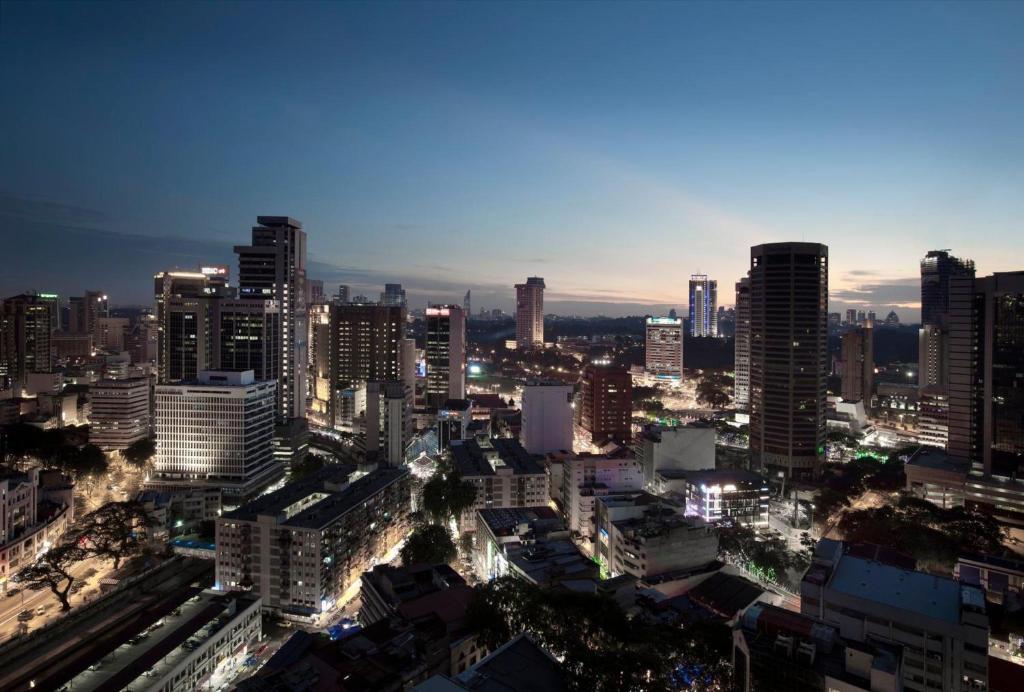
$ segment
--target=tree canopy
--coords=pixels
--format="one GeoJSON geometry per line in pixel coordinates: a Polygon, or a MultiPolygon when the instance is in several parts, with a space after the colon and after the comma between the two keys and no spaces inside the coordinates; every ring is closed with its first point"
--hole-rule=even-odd
{"type": "Polygon", "coordinates": [[[72,537],[79,546],[88,550],[90,554],[113,560],[115,569],[119,568],[121,560],[139,550],[139,531],[152,523],[143,505],[134,501],[125,502],[111,502],[88,514],[78,521],[75,532],[72,537]]]}
{"type": "Polygon", "coordinates": [[[450,519],[458,520],[461,515],[476,503],[477,487],[471,482],[464,480],[458,472],[448,466],[441,466],[423,487],[423,509],[431,521],[438,523],[446,523],[450,519]]]}
{"type": "Polygon", "coordinates": [[[133,443],[121,452],[125,460],[134,465],[140,467],[145,465],[156,453],[156,440],[153,438],[144,438],[133,443]]]}
{"type": "Polygon", "coordinates": [[[404,565],[409,566],[417,563],[440,564],[448,564],[456,558],[456,547],[448,530],[444,526],[433,524],[425,524],[419,526],[410,534],[400,552],[400,556],[404,565]]]}
{"type": "Polygon", "coordinates": [[[60,600],[62,610],[67,611],[71,609],[69,601],[69,593],[75,579],[71,571],[75,564],[85,559],[88,555],[87,551],[73,544],[62,544],[49,550],[38,560],[20,572],[22,580],[28,588],[50,588],[51,592],[60,600]]]}

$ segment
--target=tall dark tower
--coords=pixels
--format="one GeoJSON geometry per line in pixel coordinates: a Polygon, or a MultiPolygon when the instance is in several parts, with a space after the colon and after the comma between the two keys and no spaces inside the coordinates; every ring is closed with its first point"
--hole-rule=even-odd
{"type": "Polygon", "coordinates": [[[826,429],[825,417],[828,352],[828,248],[823,244],[790,242],[759,245],[751,248],[750,279],[751,324],[750,329],[750,450],[752,467],[788,477],[816,477],[824,458],[826,429]]]}
{"type": "Polygon", "coordinates": [[[954,276],[974,276],[975,270],[973,261],[960,259],[951,255],[948,250],[932,250],[920,262],[921,278],[921,317],[922,325],[945,325],[950,303],[950,279],[954,276]]]}

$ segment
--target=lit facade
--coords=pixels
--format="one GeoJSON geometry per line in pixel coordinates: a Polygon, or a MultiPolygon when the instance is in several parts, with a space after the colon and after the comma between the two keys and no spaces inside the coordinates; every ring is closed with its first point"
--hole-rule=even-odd
{"type": "Polygon", "coordinates": [[[151,394],[152,383],[149,377],[135,377],[131,378],[103,380],[90,387],[91,410],[90,415],[90,441],[106,451],[126,449],[135,442],[150,437],[152,427],[151,394]]]}
{"type": "Polygon", "coordinates": [[[683,378],[683,331],[681,318],[659,317],[650,317],[646,319],[645,342],[645,370],[648,375],[658,380],[677,382],[683,378]]]}
{"type": "Polygon", "coordinates": [[[696,274],[691,276],[689,283],[689,311],[691,335],[697,337],[718,337],[717,281],[709,279],[707,275],[696,274]]]}
{"type": "Polygon", "coordinates": [[[747,276],[736,283],[735,292],[735,327],[734,350],[735,357],[734,376],[734,401],[737,409],[744,412],[749,411],[750,401],[750,328],[751,322],[750,281],[747,276]]]}
{"type": "Polygon", "coordinates": [[[426,309],[426,391],[427,405],[432,409],[440,409],[448,399],[464,399],[466,394],[466,317],[460,305],[432,305],[426,309]]]}
{"type": "Polygon", "coordinates": [[[600,444],[610,439],[627,443],[632,437],[632,379],[627,369],[602,362],[593,362],[585,367],[582,378],[580,425],[590,436],[593,444],[600,444]]]}
{"type": "Polygon", "coordinates": [[[529,277],[525,283],[515,285],[516,295],[516,343],[518,348],[542,348],[544,343],[544,309],[543,296],[545,288],[544,278],[539,277],[529,277]]]}

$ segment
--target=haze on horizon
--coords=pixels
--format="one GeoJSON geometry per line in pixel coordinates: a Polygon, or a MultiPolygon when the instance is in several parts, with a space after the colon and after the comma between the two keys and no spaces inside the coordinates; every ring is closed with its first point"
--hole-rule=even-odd
{"type": "Polygon", "coordinates": [[[783,240],[819,241],[830,246],[831,311],[860,307],[898,311],[905,322],[918,321],[918,261],[928,249],[947,248],[976,262],[979,274],[1021,269],[1024,245],[1024,3],[442,4],[287,3],[283,4],[3,3],[0,9],[5,107],[0,113],[0,227],[5,255],[0,280],[3,296],[34,288],[68,295],[100,287],[118,304],[150,303],[153,272],[203,261],[235,264],[231,245],[244,242],[258,214],[286,214],[301,220],[309,234],[311,277],[375,296],[385,281],[402,282],[416,308],[429,301],[454,301],[472,288],[474,307],[512,307],[512,285],[530,275],[545,276],[549,312],[620,315],[685,307],[688,276],[701,271],[718,280],[721,304],[732,304],[732,284],[746,272],[750,245],[783,240]]]}

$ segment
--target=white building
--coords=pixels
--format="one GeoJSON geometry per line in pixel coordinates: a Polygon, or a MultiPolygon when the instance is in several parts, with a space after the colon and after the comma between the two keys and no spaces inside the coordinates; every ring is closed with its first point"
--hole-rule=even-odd
{"type": "Polygon", "coordinates": [[[573,410],[572,406],[573,386],[549,381],[530,381],[524,387],[521,399],[522,420],[520,437],[525,450],[531,454],[544,454],[557,451],[571,451],[573,447],[573,410]]]}
{"type": "Polygon", "coordinates": [[[548,503],[548,476],[543,466],[527,452],[517,440],[508,438],[490,438],[481,442],[471,439],[452,442],[451,453],[453,464],[463,479],[471,482],[478,487],[477,498],[473,507],[464,512],[460,520],[459,529],[463,533],[476,531],[476,510],[494,508],[537,507],[548,503]]]}
{"type": "Polygon", "coordinates": [[[60,538],[74,521],[74,482],[56,471],[43,471],[35,467],[23,473],[0,468],[0,588],[6,590],[11,576],[36,560],[39,555],[58,543],[60,538]]]}
{"type": "Polygon", "coordinates": [[[716,432],[713,426],[700,423],[685,426],[669,427],[652,426],[645,430],[633,445],[635,456],[643,468],[645,487],[652,487],[657,471],[663,469],[703,470],[715,468],[715,446],[716,432]]]}
{"type": "Polygon", "coordinates": [[[146,486],[157,489],[183,487],[215,486],[223,488],[226,498],[241,499],[264,487],[282,474],[284,469],[273,460],[273,444],[276,386],[274,381],[255,381],[252,370],[241,372],[202,371],[198,382],[173,385],[157,385],[155,392],[155,411],[157,450],[154,476],[146,486]]]}
{"type": "Polygon", "coordinates": [[[645,371],[648,376],[658,381],[678,382],[682,379],[683,369],[683,340],[682,319],[669,317],[647,317],[646,322],[645,355],[645,371]]]}
{"type": "Polygon", "coordinates": [[[613,457],[582,454],[564,460],[562,467],[562,501],[568,528],[577,535],[585,546],[592,542],[595,532],[595,502],[598,497],[629,491],[641,490],[643,486],[643,469],[633,457],[613,457]]]}
{"type": "Polygon", "coordinates": [[[134,377],[134,378],[103,380],[90,387],[91,413],[90,441],[104,450],[124,450],[135,442],[150,437],[152,416],[150,406],[151,382],[149,377],[134,377]]]}

